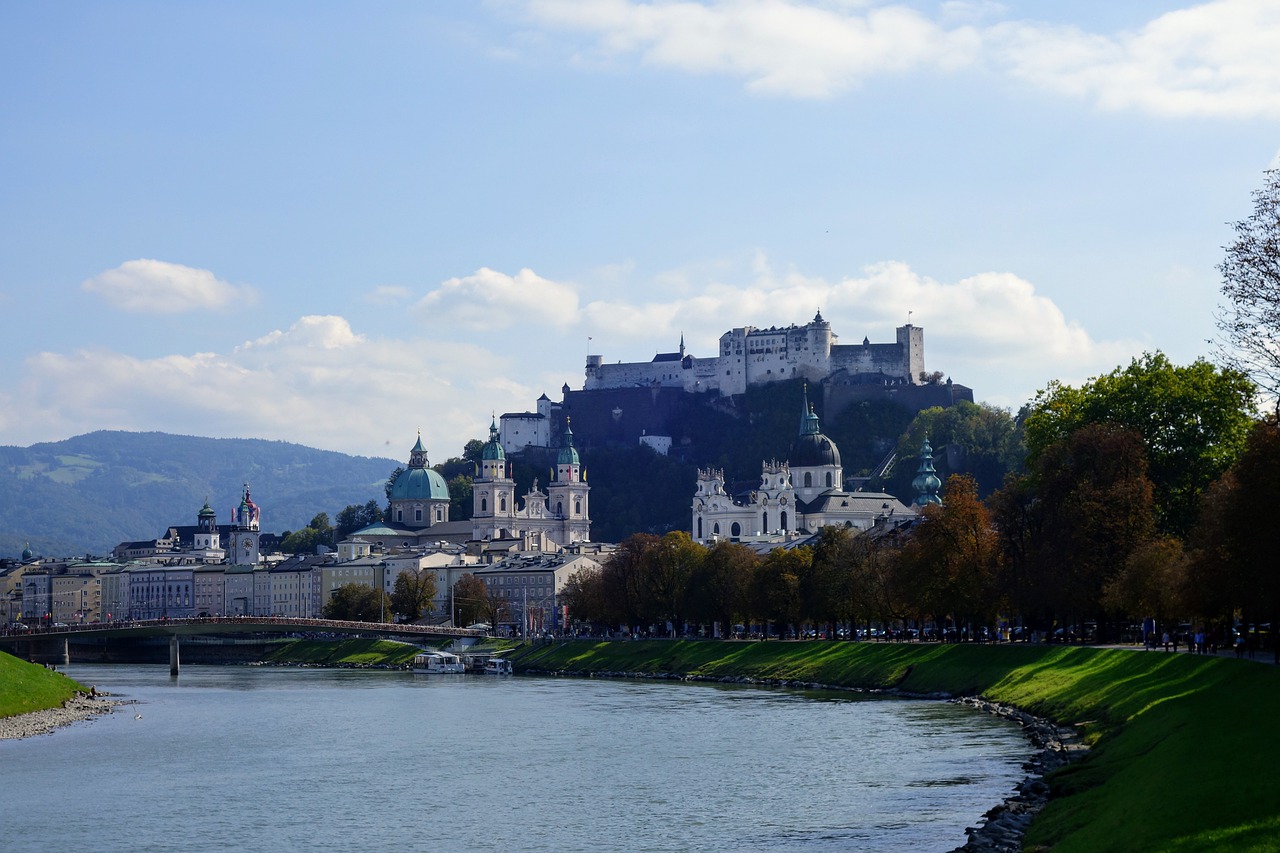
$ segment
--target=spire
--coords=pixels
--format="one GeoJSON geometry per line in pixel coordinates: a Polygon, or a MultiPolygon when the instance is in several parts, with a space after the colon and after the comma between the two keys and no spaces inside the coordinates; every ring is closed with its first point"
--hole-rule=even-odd
{"type": "Polygon", "coordinates": [[[422,441],[421,429],[419,429],[417,435],[417,440],[410,452],[409,468],[427,468],[429,464],[427,453],[422,441]]]}
{"type": "Polygon", "coordinates": [[[801,436],[808,435],[817,435],[820,431],[820,426],[818,416],[814,413],[811,405],[808,400],[807,393],[807,381],[804,385],[804,395],[803,399],[801,420],[799,433],[801,436]]]}
{"type": "Polygon", "coordinates": [[[920,462],[916,477],[912,480],[912,485],[918,493],[913,502],[916,506],[922,507],[928,505],[941,505],[942,501],[937,493],[941,486],[941,482],[936,474],[933,462],[932,447],[926,435],[920,453],[920,462]]]}

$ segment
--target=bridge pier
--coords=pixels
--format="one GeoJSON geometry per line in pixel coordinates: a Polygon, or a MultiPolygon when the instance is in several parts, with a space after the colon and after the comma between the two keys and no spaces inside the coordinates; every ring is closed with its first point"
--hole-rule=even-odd
{"type": "Polygon", "coordinates": [[[170,676],[175,677],[179,675],[179,643],[178,636],[176,633],[171,635],[170,640],[169,654],[170,664],[170,676]]]}

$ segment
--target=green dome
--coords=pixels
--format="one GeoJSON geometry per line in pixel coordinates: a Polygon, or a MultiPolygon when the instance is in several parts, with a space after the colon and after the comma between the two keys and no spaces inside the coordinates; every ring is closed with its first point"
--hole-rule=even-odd
{"type": "Polygon", "coordinates": [[[198,518],[211,518],[216,516],[215,511],[210,506],[207,500],[198,514],[198,518]]]}
{"type": "Polygon", "coordinates": [[[557,460],[557,465],[580,465],[580,459],[577,451],[573,444],[573,434],[567,418],[562,438],[562,443],[557,460]]]}
{"type": "Polygon", "coordinates": [[[449,494],[444,478],[436,471],[429,468],[412,467],[401,472],[393,484],[390,495],[390,501],[413,500],[449,500],[449,494]]]}

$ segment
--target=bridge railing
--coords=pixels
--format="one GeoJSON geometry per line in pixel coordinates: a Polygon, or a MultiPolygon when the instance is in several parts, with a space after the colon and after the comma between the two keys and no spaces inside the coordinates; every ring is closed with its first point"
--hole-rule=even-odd
{"type": "Polygon", "coordinates": [[[9,624],[0,628],[0,636],[13,637],[55,635],[85,632],[117,631],[123,629],[154,629],[158,627],[199,626],[245,626],[250,625],[279,626],[283,629],[323,629],[392,634],[470,637],[484,637],[486,632],[476,629],[396,623],[387,623],[281,617],[234,616],[230,617],[202,617],[164,618],[153,620],[119,620],[58,626],[31,626],[21,629],[13,629],[9,624]]]}

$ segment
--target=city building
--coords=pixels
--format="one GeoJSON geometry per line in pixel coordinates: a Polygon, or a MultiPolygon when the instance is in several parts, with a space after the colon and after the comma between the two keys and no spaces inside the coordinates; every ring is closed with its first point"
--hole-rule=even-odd
{"type": "Polygon", "coordinates": [[[785,541],[816,532],[829,525],[867,530],[878,524],[900,524],[916,517],[916,509],[883,492],[846,491],[839,451],[834,442],[821,432],[819,419],[809,405],[806,391],[799,432],[786,461],[765,461],[758,486],[743,493],[729,494],[723,470],[699,469],[692,507],[692,536],[695,541],[706,544],[723,538],[738,541],[785,541]]]}

